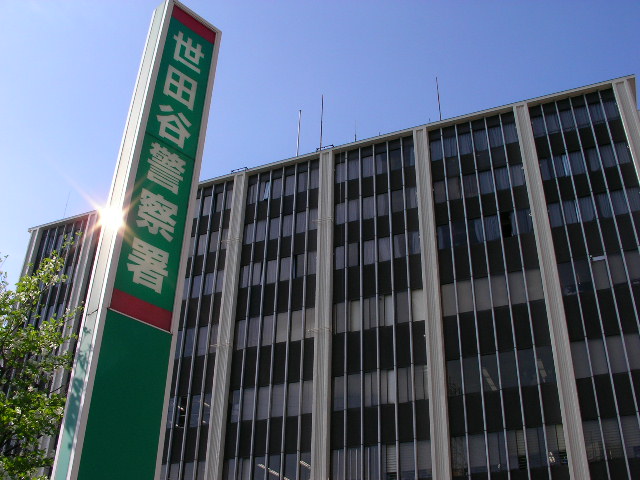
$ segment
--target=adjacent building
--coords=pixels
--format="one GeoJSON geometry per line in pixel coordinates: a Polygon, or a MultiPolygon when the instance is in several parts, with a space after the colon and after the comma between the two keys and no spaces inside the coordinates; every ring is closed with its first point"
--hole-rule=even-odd
{"type": "MultiPolygon", "coordinates": [[[[180,319],[175,326],[175,357],[164,439],[161,480],[226,479],[565,479],[607,479],[640,478],[640,192],[639,188],[640,130],[634,75],[413,128],[242,171],[201,183],[198,189],[180,319]]],[[[52,249],[62,234],[81,229],[87,233],[66,256],[71,282],[42,306],[52,311],[83,300],[98,236],[94,213],[34,228],[27,261],[36,261],[52,249]]]]}

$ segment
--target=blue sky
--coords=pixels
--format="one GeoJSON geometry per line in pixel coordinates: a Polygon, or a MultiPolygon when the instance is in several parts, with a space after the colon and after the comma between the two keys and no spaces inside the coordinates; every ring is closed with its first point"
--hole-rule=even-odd
{"type": "MultiPolygon", "coordinates": [[[[640,72],[640,1],[537,1],[483,2],[431,1],[256,1],[188,0],[184,3],[223,31],[201,176],[202,180],[228,173],[231,169],[258,165],[295,156],[298,109],[302,111],[301,153],[313,151],[319,144],[320,95],[325,97],[324,143],[337,145],[372,136],[433,121],[439,118],[434,78],[439,77],[443,119],[629,74],[640,72]]],[[[28,242],[28,228],[93,209],[106,201],[152,11],[159,0],[54,0],[0,0],[0,133],[3,180],[0,190],[0,253],[10,256],[3,266],[11,282],[17,280],[28,242]]]]}

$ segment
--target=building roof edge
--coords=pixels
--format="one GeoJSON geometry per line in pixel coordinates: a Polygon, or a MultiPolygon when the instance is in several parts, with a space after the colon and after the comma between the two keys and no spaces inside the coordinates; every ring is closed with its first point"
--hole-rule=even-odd
{"type": "MultiPolygon", "coordinates": [[[[595,83],[527,99],[517,101],[502,105],[436,121],[418,125],[368,138],[335,146],[331,150],[342,151],[367,143],[371,143],[385,138],[407,134],[416,129],[423,128],[432,129],[456,123],[466,118],[470,119],[510,109],[517,105],[524,103],[531,104],[537,104],[552,98],[566,97],[578,92],[598,89],[612,84],[617,81],[629,79],[634,85],[634,99],[636,99],[635,85],[636,81],[636,74],[631,74],[595,83]]],[[[284,166],[288,164],[293,164],[300,161],[313,159],[319,157],[320,152],[316,151],[294,157],[290,157],[254,167],[246,168],[242,171],[256,173],[267,170],[276,165],[284,166]]],[[[199,181],[199,186],[214,184],[223,180],[231,179],[240,172],[235,171],[231,173],[199,181]]]]}
{"type": "Polygon", "coordinates": [[[89,216],[93,214],[98,214],[97,210],[90,211],[64,218],[54,221],[32,227],[29,228],[28,231],[30,233],[37,229],[46,228],[62,225],[69,223],[74,220],[78,219],[82,217],[89,216]]]}

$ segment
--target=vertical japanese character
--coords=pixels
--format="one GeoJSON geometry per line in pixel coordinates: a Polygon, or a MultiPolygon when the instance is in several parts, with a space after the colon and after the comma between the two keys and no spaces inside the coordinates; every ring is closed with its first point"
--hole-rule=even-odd
{"type": "Polygon", "coordinates": [[[164,187],[175,194],[178,193],[180,183],[183,179],[183,175],[185,171],[186,162],[180,158],[177,154],[169,152],[169,150],[155,142],[152,143],[150,152],[151,156],[148,160],[150,167],[147,178],[157,184],[164,187]]]}
{"type": "Polygon", "coordinates": [[[178,210],[176,205],[168,201],[161,195],[153,193],[143,188],[141,192],[137,223],[138,227],[147,227],[150,233],[155,235],[159,233],[168,241],[172,241],[176,222],[172,217],[177,214],[178,210]]]}
{"type": "Polygon", "coordinates": [[[177,100],[189,108],[189,110],[193,110],[197,89],[197,82],[188,76],[171,66],[169,66],[164,86],[163,93],[177,100]]]}
{"type": "Polygon", "coordinates": [[[173,37],[176,41],[176,46],[174,52],[174,59],[180,62],[196,72],[200,74],[200,68],[198,67],[200,60],[204,57],[204,53],[202,51],[202,46],[199,44],[193,45],[193,40],[189,37],[185,41],[182,30],[178,34],[173,37]]]}
{"type": "Polygon", "coordinates": [[[133,273],[133,282],[148,287],[157,293],[161,293],[163,280],[168,275],[167,266],[170,254],[145,242],[134,236],[132,247],[132,251],[128,256],[128,260],[133,263],[127,263],[127,269],[133,273]]]}
{"type": "Polygon", "coordinates": [[[160,137],[164,138],[171,141],[181,148],[184,148],[184,141],[192,135],[186,129],[192,125],[181,112],[176,115],[172,113],[173,109],[168,105],[160,105],[160,109],[162,112],[171,113],[166,115],[157,115],[157,119],[160,123],[160,129],[159,133],[160,137]]]}

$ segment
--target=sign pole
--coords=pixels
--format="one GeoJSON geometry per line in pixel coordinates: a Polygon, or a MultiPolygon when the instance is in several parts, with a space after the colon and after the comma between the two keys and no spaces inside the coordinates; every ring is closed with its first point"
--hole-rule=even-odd
{"type": "Polygon", "coordinates": [[[208,114],[221,32],[175,0],[166,0],[154,13],[123,138],[109,200],[109,209],[120,211],[125,222],[119,227],[103,225],[71,377],[68,397],[53,470],[53,479],[153,479],[156,475],[160,460],[173,354],[189,235],[188,225],[199,177],[208,114]]]}

